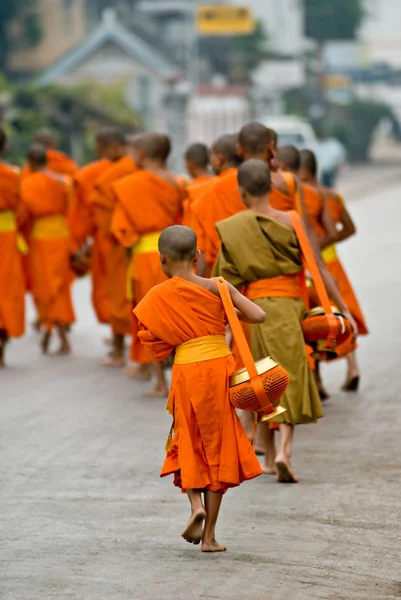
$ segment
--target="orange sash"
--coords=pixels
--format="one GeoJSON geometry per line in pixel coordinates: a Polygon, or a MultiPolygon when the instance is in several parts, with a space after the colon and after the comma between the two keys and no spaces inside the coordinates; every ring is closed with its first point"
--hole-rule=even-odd
{"type": "Polygon", "coordinates": [[[287,275],[283,275],[275,277],[256,281],[248,283],[245,291],[245,295],[248,299],[253,300],[266,297],[277,297],[300,298],[304,298],[304,290],[303,271],[298,273],[287,275]]]}

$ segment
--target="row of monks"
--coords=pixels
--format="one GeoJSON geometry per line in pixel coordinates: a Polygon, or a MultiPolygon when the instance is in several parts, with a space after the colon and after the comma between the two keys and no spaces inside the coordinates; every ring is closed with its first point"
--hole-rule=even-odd
{"type": "MultiPolygon", "coordinates": [[[[149,395],[168,396],[163,360],[177,347],[190,340],[211,335],[225,333],[221,304],[216,302],[213,275],[220,275],[248,297],[236,293],[237,308],[254,324],[252,331],[244,325],[256,361],[270,354],[290,375],[290,385],[282,400],[288,412],[271,427],[261,428],[260,448],[266,455],[265,473],[276,472],[277,464],[284,465],[284,480],[296,481],[289,466],[294,425],[316,421],[322,414],[320,400],[328,397],[315,364],[313,376],[304,346],[301,323],[306,308],[300,300],[298,274],[303,270],[299,247],[286,214],[293,210],[300,215],[330,296],[361,336],[368,333],[363,314],[334,246],[354,234],[356,229],[340,194],[318,184],[316,156],[309,150],[298,151],[294,146],[280,147],[276,133],[258,122],[246,123],[239,133],[218,138],[209,148],[202,144],[193,144],[184,152],[188,176],[177,176],[167,168],[171,140],[164,134],[146,133],[127,137],[114,127],[100,131],[95,142],[98,160],[81,168],[57,149],[50,131],[38,131],[22,171],[3,162],[0,166],[0,359],[4,366],[6,345],[10,338],[23,335],[25,328],[25,294],[31,293],[36,309],[43,353],[48,353],[53,332],[60,338],[59,355],[70,352],[69,334],[75,319],[71,291],[78,274],[89,270],[92,283],[92,304],[99,323],[109,324],[111,349],[102,363],[105,367],[125,367],[125,339],[131,338],[129,375],[140,380],[157,379],[149,395]],[[282,433],[280,461],[275,458],[274,427],[282,433]]],[[[258,474],[250,448],[239,441],[242,435],[234,416],[222,404],[219,414],[224,421],[217,446],[208,432],[215,431],[219,416],[205,407],[201,415],[197,399],[190,405],[193,393],[199,393],[206,402],[215,402],[211,381],[219,377],[219,368],[200,379],[201,368],[183,365],[174,371],[181,378],[169,400],[176,404],[181,399],[181,448],[186,447],[186,467],[179,460],[176,442],[168,456],[162,474],[175,473],[177,486],[207,488],[205,477],[215,481],[210,491],[225,489],[258,474]],[[205,429],[196,437],[200,452],[196,451],[189,424],[196,414],[196,428],[204,418],[205,429]],[[231,451],[223,453],[223,432],[229,423],[231,451]],[[234,447],[245,452],[234,470],[232,458],[234,447]],[[225,459],[228,474],[223,487],[222,466],[225,459]],[[208,464],[196,464],[205,451],[208,464]]],[[[354,391],[359,386],[359,373],[354,351],[349,353],[345,390],[354,391]]],[[[243,366],[236,346],[232,346],[237,369],[243,366]]],[[[0,130],[0,152],[6,152],[6,136],[0,130]]],[[[227,393],[227,380],[220,380],[222,399],[227,393]]]]}

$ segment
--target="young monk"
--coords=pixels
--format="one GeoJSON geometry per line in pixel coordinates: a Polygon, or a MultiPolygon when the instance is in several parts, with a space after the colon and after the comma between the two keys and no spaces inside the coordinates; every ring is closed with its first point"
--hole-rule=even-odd
{"type": "Polygon", "coordinates": [[[125,135],[118,129],[113,127],[107,130],[107,140],[104,145],[103,156],[113,164],[100,175],[95,184],[90,199],[94,212],[94,222],[101,238],[108,240],[108,252],[106,256],[106,273],[109,308],[109,320],[113,335],[111,351],[102,362],[102,366],[113,367],[121,367],[125,366],[124,347],[124,338],[131,333],[132,311],[131,303],[127,294],[127,269],[125,249],[111,232],[111,225],[113,214],[116,204],[116,198],[113,191],[113,184],[123,178],[136,172],[138,167],[132,155],[134,140],[129,137],[127,145],[125,135]]]}
{"type": "MultiPolygon", "coordinates": [[[[325,196],[330,213],[337,226],[337,242],[343,241],[355,234],[356,230],[353,220],[347,210],[343,199],[336,191],[320,185],[317,178],[317,162],[315,154],[309,150],[303,150],[300,155],[301,165],[299,174],[302,181],[315,188],[325,196]]],[[[322,256],[329,271],[337,282],[341,294],[357,324],[359,335],[368,335],[368,328],[360,306],[348,277],[337,255],[335,245],[327,247],[323,252],[322,256]]],[[[357,391],[360,379],[360,375],[355,352],[347,354],[348,371],[345,383],[341,388],[345,391],[357,391]]]]}
{"type": "Polygon", "coordinates": [[[67,219],[71,196],[68,182],[64,177],[49,170],[46,165],[46,151],[42,145],[35,144],[30,148],[27,158],[30,171],[30,175],[24,178],[21,185],[21,198],[29,214],[31,221],[29,259],[33,294],[35,298],[40,323],[44,330],[41,346],[43,353],[47,354],[53,329],[56,328],[60,341],[59,356],[70,353],[70,346],[67,335],[69,327],[75,320],[71,299],[70,287],[71,277],[69,263],[70,234],[67,219]]]}
{"type": "MultiPolygon", "coordinates": [[[[34,137],[33,144],[41,144],[46,150],[47,168],[56,173],[73,177],[79,168],[76,162],[64,153],[56,149],[56,141],[53,133],[50,129],[44,128],[37,131],[34,137]]],[[[26,168],[29,172],[29,163],[26,168]]]]}
{"type": "MultiPolygon", "coordinates": [[[[238,182],[241,196],[245,205],[250,208],[216,225],[222,242],[222,247],[215,266],[215,273],[224,277],[238,289],[246,288],[245,295],[264,310],[267,316],[266,321],[251,328],[253,359],[259,360],[269,355],[283,366],[290,376],[290,384],[279,403],[288,410],[279,418],[281,439],[278,453],[274,460],[279,482],[294,483],[298,481],[293,472],[291,465],[292,443],[295,425],[314,422],[323,415],[319,396],[308,361],[301,324],[305,311],[302,296],[301,273],[303,269],[300,248],[289,215],[270,206],[269,195],[271,188],[270,169],[265,161],[254,159],[243,163],[238,172],[238,182]]],[[[346,316],[351,316],[326,268],[322,264],[321,273],[329,293],[346,316]]],[[[271,464],[268,456],[265,463],[271,464]]]]}
{"type": "MultiPolygon", "coordinates": [[[[169,139],[165,134],[150,133],[141,135],[136,144],[136,158],[141,170],[115,184],[113,189],[117,202],[111,229],[112,233],[121,244],[132,252],[130,273],[134,305],[138,304],[151,288],[164,281],[165,277],[161,269],[158,253],[158,241],[161,231],[167,227],[176,223],[181,214],[183,197],[175,177],[168,169],[166,164],[171,148],[169,139]]],[[[134,321],[132,335],[131,360],[141,366],[136,371],[131,371],[130,376],[145,379],[151,358],[141,345],[137,335],[136,323],[134,321]]],[[[157,376],[156,386],[147,394],[153,396],[168,396],[168,390],[161,365],[156,365],[154,369],[157,376]]]]}
{"type": "Polygon", "coordinates": [[[105,324],[109,322],[109,298],[106,271],[107,256],[109,252],[110,242],[104,231],[95,226],[94,213],[94,208],[90,200],[96,183],[112,164],[108,159],[104,158],[109,139],[109,129],[103,129],[96,136],[96,150],[97,160],[81,168],[74,176],[75,194],[75,202],[69,216],[69,222],[72,239],[71,251],[78,254],[90,238],[94,238],[91,252],[92,302],[99,323],[105,324]]]}
{"type": "MultiPolygon", "coordinates": [[[[18,222],[23,216],[23,208],[21,204],[19,195],[20,177],[19,171],[4,162],[0,162],[0,303],[0,367],[5,366],[5,350],[6,344],[10,338],[22,336],[25,330],[25,285],[20,252],[18,245],[18,222]]],[[[5,132],[0,128],[0,157],[4,153],[7,141],[5,132]]]]}
{"type": "MultiPolygon", "coordinates": [[[[214,280],[197,277],[193,268],[198,256],[196,235],[189,227],[174,226],[164,230],[159,239],[159,249],[162,268],[168,280],[152,289],[134,310],[139,323],[139,338],[154,360],[163,360],[175,351],[175,360],[168,409],[173,416],[174,435],[170,434],[166,449],[167,454],[160,476],[174,474],[174,484],[187,493],[191,507],[191,516],[181,536],[188,542],[201,545],[202,552],[221,552],[227,549],[216,542],[215,529],[223,494],[230,488],[261,474],[260,465],[230,402],[228,384],[234,365],[231,353],[225,341],[225,312],[214,280]]],[[[263,310],[249,301],[230,286],[231,296],[239,317],[251,323],[263,323],[265,316],[263,310]]]]}
{"type": "Polygon", "coordinates": [[[183,204],[183,217],[182,224],[188,226],[192,227],[192,205],[203,192],[205,188],[212,178],[209,168],[209,151],[206,145],[200,143],[196,143],[189,146],[185,154],[186,168],[193,181],[186,187],[187,197],[183,204]]]}

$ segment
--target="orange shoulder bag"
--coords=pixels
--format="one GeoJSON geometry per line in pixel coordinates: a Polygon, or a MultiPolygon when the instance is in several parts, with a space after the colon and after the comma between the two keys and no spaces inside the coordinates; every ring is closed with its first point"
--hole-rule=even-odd
{"type": "Polygon", "coordinates": [[[286,371],[269,357],[263,359],[255,363],[244,333],[234,308],[227,282],[223,278],[219,277],[215,279],[231,330],[235,340],[245,368],[233,374],[230,379],[230,401],[235,408],[255,412],[257,421],[267,421],[272,420],[287,410],[279,405],[279,400],[289,385],[289,377],[286,371]]]}
{"type": "Polygon", "coordinates": [[[302,323],[302,327],[306,343],[311,346],[313,350],[312,357],[317,360],[328,360],[337,357],[337,347],[352,338],[353,334],[351,326],[348,320],[342,314],[337,307],[331,305],[328,295],[313,252],[303,227],[302,222],[298,214],[294,211],[289,211],[289,215],[297,237],[307,267],[314,282],[316,290],[321,306],[318,306],[307,312],[302,323]]]}

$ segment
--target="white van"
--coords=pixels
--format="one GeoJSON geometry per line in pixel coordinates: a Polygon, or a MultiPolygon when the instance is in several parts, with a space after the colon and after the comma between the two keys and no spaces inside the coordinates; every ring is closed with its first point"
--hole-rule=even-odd
{"type": "Polygon", "coordinates": [[[278,142],[279,146],[289,145],[293,145],[300,150],[307,148],[313,150],[317,150],[318,142],[315,133],[311,125],[307,120],[295,115],[288,115],[282,116],[263,117],[257,120],[266,126],[276,131],[279,137],[278,142]]]}

